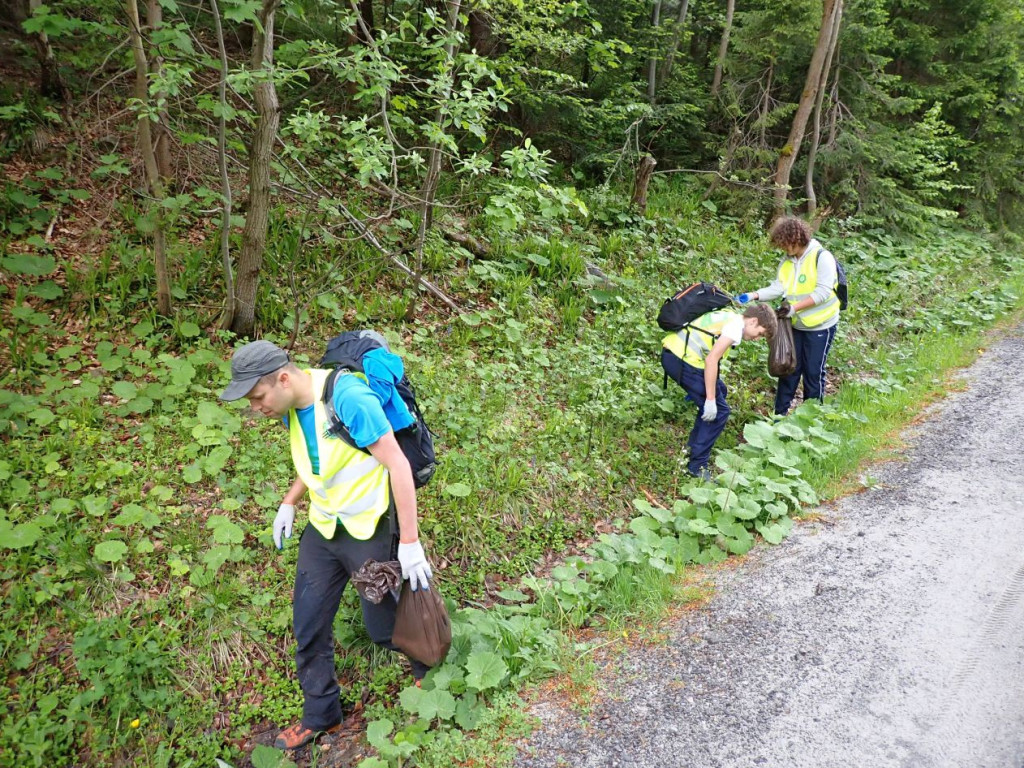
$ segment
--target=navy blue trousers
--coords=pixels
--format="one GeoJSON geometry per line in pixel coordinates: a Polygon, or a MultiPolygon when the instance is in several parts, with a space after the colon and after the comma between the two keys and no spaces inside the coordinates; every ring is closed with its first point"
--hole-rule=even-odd
{"type": "Polygon", "coordinates": [[[803,330],[793,329],[794,343],[797,361],[797,369],[792,375],[780,378],[776,394],[774,412],[778,415],[786,415],[802,378],[804,401],[815,399],[824,402],[827,357],[838,327],[834,325],[824,330],[803,330]]]}
{"type": "Polygon", "coordinates": [[[712,447],[724,429],[730,413],[730,408],[726,402],[727,390],[720,378],[716,381],[715,399],[717,406],[717,416],[711,423],[702,420],[706,395],[704,379],[704,371],[682,361],[667,349],[663,349],[661,358],[663,369],[670,378],[681,386],[687,394],[686,398],[698,406],[698,415],[688,441],[690,456],[688,464],[688,471],[696,476],[702,468],[707,467],[712,447]]]}
{"type": "MultiPolygon", "coordinates": [[[[297,642],[296,672],[304,697],[302,724],[314,730],[325,730],[343,721],[340,694],[334,660],[334,641],[333,624],[343,592],[352,574],[371,558],[379,562],[393,559],[394,536],[391,531],[389,514],[381,517],[373,537],[365,541],[354,539],[339,522],[332,539],[326,539],[311,523],[306,526],[301,537],[293,599],[293,624],[297,642]]],[[[379,605],[360,598],[364,624],[371,640],[382,647],[397,650],[391,642],[397,606],[396,600],[389,593],[379,605]]],[[[429,668],[411,659],[415,679],[423,678],[429,668]]]]}

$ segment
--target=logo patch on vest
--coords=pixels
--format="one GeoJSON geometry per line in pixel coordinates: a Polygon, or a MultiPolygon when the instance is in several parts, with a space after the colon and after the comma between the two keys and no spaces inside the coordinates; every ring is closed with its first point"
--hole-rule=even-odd
{"type": "Polygon", "coordinates": [[[801,284],[806,282],[808,277],[804,274],[800,274],[798,278],[797,282],[801,284]]]}

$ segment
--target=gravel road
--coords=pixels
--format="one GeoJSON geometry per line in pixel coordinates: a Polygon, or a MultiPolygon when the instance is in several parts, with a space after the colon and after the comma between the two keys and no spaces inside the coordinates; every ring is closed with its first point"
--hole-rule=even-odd
{"type": "Polygon", "coordinates": [[[550,701],[534,707],[544,725],[522,745],[516,767],[645,768],[770,766],[803,767],[1023,768],[1024,761],[1024,470],[1024,327],[996,342],[964,375],[968,390],[951,394],[907,435],[906,459],[870,469],[877,486],[822,509],[779,547],[758,546],[740,565],[709,574],[717,587],[713,600],[669,627],[667,644],[630,652],[599,675],[600,693],[584,716],[550,701]]]}

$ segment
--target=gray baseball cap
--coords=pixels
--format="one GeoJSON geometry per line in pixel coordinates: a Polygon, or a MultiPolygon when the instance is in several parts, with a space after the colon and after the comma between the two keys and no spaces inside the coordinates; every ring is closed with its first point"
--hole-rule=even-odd
{"type": "Polygon", "coordinates": [[[259,340],[248,344],[236,350],[231,361],[231,381],[219,398],[225,401],[234,401],[246,396],[263,376],[277,371],[289,362],[287,353],[269,341],[259,340]]]}

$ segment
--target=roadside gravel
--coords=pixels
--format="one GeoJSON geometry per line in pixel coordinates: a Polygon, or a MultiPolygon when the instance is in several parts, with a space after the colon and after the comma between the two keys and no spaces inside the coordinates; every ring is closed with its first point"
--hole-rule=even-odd
{"type": "Polygon", "coordinates": [[[629,652],[600,674],[600,694],[584,716],[550,701],[534,706],[543,726],[521,745],[517,768],[572,766],[581,768],[782,766],[795,767],[1022,768],[1024,761],[1024,469],[1024,330],[1018,328],[997,341],[964,375],[969,389],[951,394],[908,434],[905,460],[871,468],[872,488],[820,510],[779,547],[759,546],[737,567],[708,572],[717,589],[713,599],[672,626],[664,646],[629,652]]]}

